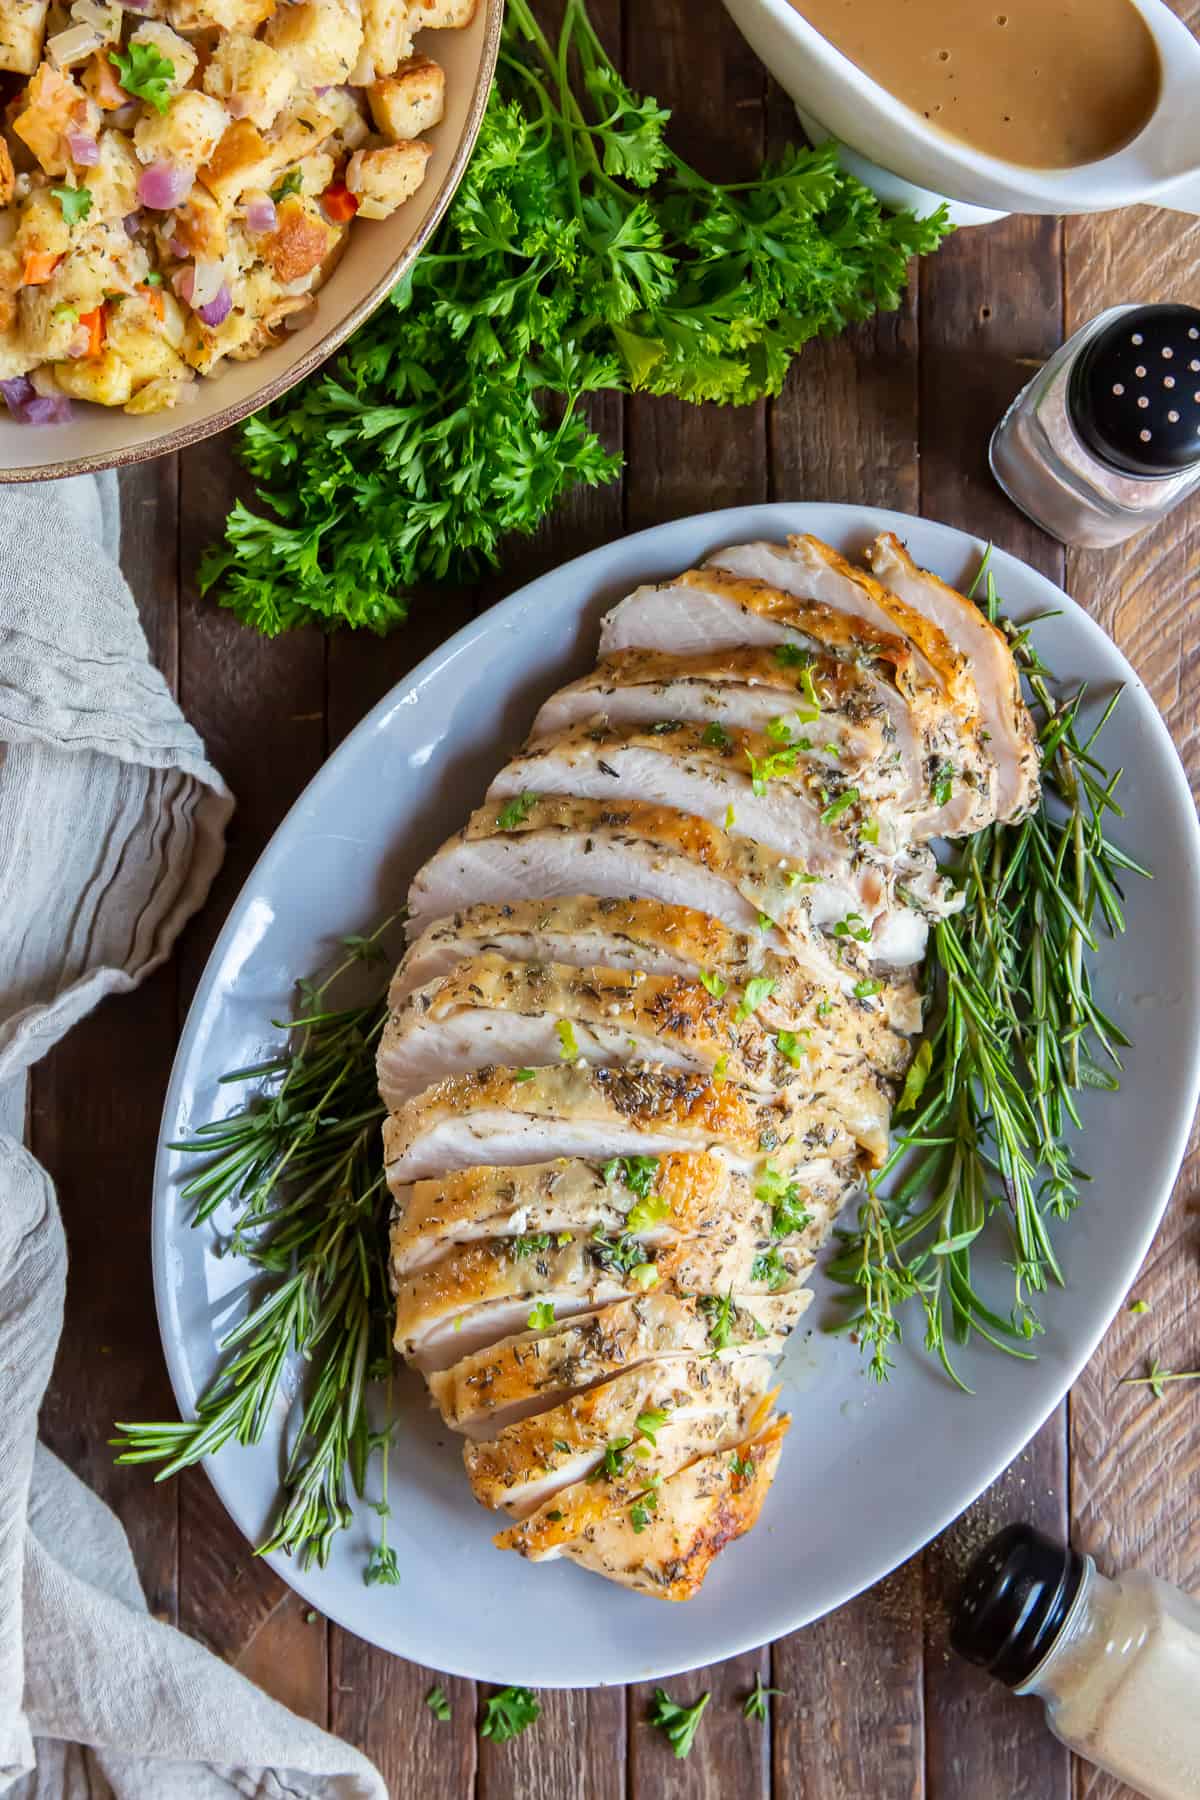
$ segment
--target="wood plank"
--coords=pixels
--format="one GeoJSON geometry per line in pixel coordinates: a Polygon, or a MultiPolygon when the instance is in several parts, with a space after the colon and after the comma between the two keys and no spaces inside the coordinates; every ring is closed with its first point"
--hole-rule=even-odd
{"type": "MultiPolygon", "coordinates": [[[[1061,226],[1052,219],[1014,218],[959,233],[922,267],[920,287],[921,455],[921,512],[999,543],[1061,582],[1062,552],[1006,501],[987,468],[987,444],[992,428],[1017,390],[1061,339],[1061,226]]],[[[1066,1409],[1061,1407],[1011,1468],[926,1555],[925,1581],[928,1595],[925,1691],[928,1800],[959,1800],[967,1769],[972,1792],[1065,1800],[1070,1780],[1068,1755],[1046,1731],[1038,1708],[1023,1705],[950,1655],[946,1648],[944,1603],[966,1555],[990,1524],[1025,1516],[1062,1535],[1066,1529],[1066,1409]]]]}
{"type": "MultiPolygon", "coordinates": [[[[147,1244],[152,1166],[158,1119],[175,1041],[176,977],[170,965],[132,995],[108,1001],[33,1071],[30,1083],[30,1144],[56,1182],[68,1240],[69,1272],[63,1340],[41,1417],[42,1439],[115,1509],[128,1532],[151,1610],[172,1621],[177,1611],[178,1494],[172,1487],[155,1487],[140,1468],[115,1468],[108,1442],[114,1419],[172,1417],[174,1405],[157,1336],[147,1244]]],[[[174,682],[177,636],[176,464],[169,459],[131,471],[122,481],[123,562],[155,662],[174,682]]]]}
{"type": "MultiPolygon", "coordinates": [[[[841,1800],[847,1795],[921,1796],[924,1778],[923,1691],[923,1590],[921,1558],[915,1557],[872,1590],[818,1623],[777,1642],[773,1654],[774,1684],[784,1691],[773,1711],[774,1792],[809,1800],[841,1800]]],[[[910,512],[919,507],[917,301],[914,285],[900,309],[836,338],[815,341],[805,348],[770,416],[772,498],[867,502],[910,512]]],[[[788,98],[775,92],[771,101],[772,147],[777,150],[799,130],[788,98]]]]}
{"type": "MultiPolygon", "coordinates": [[[[249,631],[197,590],[196,573],[203,550],[218,538],[238,480],[230,435],[202,444],[181,458],[179,541],[182,573],[179,672],[180,701],[238,800],[226,860],[205,911],[185,935],[180,952],[180,1024],[214,939],[255,858],[323,757],[325,745],[325,641],[308,631],[271,642],[249,631]]],[[[256,1557],[226,1516],[203,1471],[188,1471],[181,1480],[180,1622],[255,1676],[267,1690],[323,1725],[329,1717],[324,1622],[310,1625],[280,1579],[256,1557]]]]}
{"type": "MultiPolygon", "coordinates": [[[[1136,1316],[1123,1307],[1071,1395],[1071,1507],[1073,1540],[1109,1572],[1140,1564],[1194,1592],[1200,1585],[1200,1530],[1193,1475],[1197,1457],[1196,1394],[1190,1383],[1172,1384],[1159,1401],[1146,1388],[1120,1387],[1122,1375],[1144,1372],[1152,1355],[1170,1369],[1200,1367],[1194,1323],[1200,1288],[1194,1253],[1196,1187],[1200,1177],[1200,1148],[1194,1131],[1190,1151],[1162,1226],[1131,1292],[1150,1309],[1136,1316]]],[[[1195,788],[1200,784],[1200,668],[1191,616],[1200,557],[1200,508],[1194,500],[1157,527],[1105,553],[1068,553],[1068,587],[1125,650],[1163,713],[1195,788]]],[[[1110,304],[1132,300],[1195,300],[1200,263],[1200,226],[1170,212],[1134,208],[1124,213],[1067,221],[1065,270],[1066,328],[1073,331],[1110,304]]],[[[1134,1800],[1131,1790],[1077,1761],[1075,1800],[1134,1800]]],[[[1195,31],[1200,29],[1200,6],[1178,7],[1195,31]]]]}
{"type": "MultiPolygon", "coordinates": [[[[475,1683],[450,1678],[377,1650],[351,1634],[335,1627],[331,1631],[331,1661],[330,1728],[356,1745],[377,1764],[392,1800],[470,1800],[475,1791],[477,1755],[474,1725],[475,1683]],[[440,1723],[424,1702],[435,1683],[441,1686],[452,1706],[451,1721],[440,1723]]],[[[396,1605],[404,1605],[403,1588],[394,1591],[396,1605]]]]}
{"type": "MultiPolygon", "coordinates": [[[[619,1687],[587,1690],[559,1690],[540,1694],[542,1713],[538,1721],[517,1738],[504,1744],[480,1739],[477,1800],[601,1800],[625,1800],[627,1759],[625,1691],[619,1687]]],[[[480,1721],[487,1690],[480,1690],[480,1721]]]]}

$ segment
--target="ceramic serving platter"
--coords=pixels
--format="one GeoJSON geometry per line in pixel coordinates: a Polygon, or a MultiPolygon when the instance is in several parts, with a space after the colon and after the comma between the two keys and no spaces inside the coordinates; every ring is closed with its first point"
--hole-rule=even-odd
{"type": "MultiPolygon", "coordinates": [[[[1040,575],[999,551],[992,563],[1007,612],[1018,621],[1054,612],[1035,632],[1039,649],[1063,679],[1101,696],[1122,683],[1127,690],[1103,741],[1107,762],[1123,766],[1121,843],[1156,874],[1128,888],[1128,936],[1102,963],[1100,998],[1135,1039],[1119,1096],[1088,1095],[1078,1158],[1093,1177],[1074,1219],[1054,1230],[1069,1284],[1045,1298],[1036,1362],[1019,1362],[983,1347],[958,1359],[973,1396],[954,1389],[922,1350],[916,1318],[888,1386],[875,1387],[854,1344],[821,1329],[834,1310],[824,1285],[782,1368],[794,1426],[758,1530],[719,1559],[700,1597],[679,1607],[631,1594],[563,1563],[535,1566],[491,1547],[496,1520],[471,1499],[454,1437],[439,1424],[414,1376],[399,1379],[400,1424],[390,1458],[391,1533],[402,1575],[399,1587],[365,1587],[361,1571],[376,1515],[363,1506],[324,1570],[301,1571],[284,1557],[272,1562],[312,1606],[380,1647],[449,1673],[546,1688],[659,1678],[749,1649],[825,1614],[894,1568],[956,1516],[1015,1456],[1067,1390],[1113,1317],[1154,1235],[1184,1151],[1197,1096],[1200,932],[1200,833],[1186,779],[1166,729],[1138,677],[1089,616],[1040,575]]],[[[193,1227],[180,1193],[184,1163],[167,1143],[234,1106],[237,1091],[217,1086],[222,1071],[256,1062],[272,1040],[270,1020],[287,1015],[294,978],[327,964],[338,936],[370,926],[396,908],[418,863],[460,824],[547,694],[593,662],[600,614],[634,585],[680,571],[723,543],[809,530],[852,555],[881,529],[899,532],[917,559],[956,584],[970,579],[984,546],[956,529],[869,508],[782,503],[730,510],[659,526],[579,558],[521,590],[444,644],[368,715],[310,784],[268,846],[231,911],[195,997],[172,1074],[156,1167],[153,1252],[161,1336],[179,1406],[187,1416],[217,1363],[217,1342],[245,1305],[244,1267],[216,1255],[217,1232],[193,1227]]],[[[251,1541],[260,1537],[276,1502],[283,1418],[257,1448],[227,1447],[208,1467],[228,1511],[251,1541]]],[[[1000,1304],[1010,1280],[999,1243],[980,1268],[1000,1304]]]]}

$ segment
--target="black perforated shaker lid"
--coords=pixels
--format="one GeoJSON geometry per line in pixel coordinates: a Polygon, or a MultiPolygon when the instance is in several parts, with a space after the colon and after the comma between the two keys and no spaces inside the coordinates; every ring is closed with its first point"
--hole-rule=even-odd
{"type": "Polygon", "coordinates": [[[1024,1523],[1007,1526],[992,1538],[970,1563],[952,1616],[950,1642],[956,1652],[1013,1688],[1020,1685],[1031,1675],[1053,1645],[1066,1620],[1083,1578],[1087,1563],[1080,1553],[1024,1523]]]}
{"type": "Polygon", "coordinates": [[[1174,474],[1200,463],[1200,309],[1180,303],[1138,306],[1121,315],[1091,340],[1075,364],[1069,390],[1069,409],[1078,434],[1098,458],[1121,472],[1148,477],[1174,474]]]}

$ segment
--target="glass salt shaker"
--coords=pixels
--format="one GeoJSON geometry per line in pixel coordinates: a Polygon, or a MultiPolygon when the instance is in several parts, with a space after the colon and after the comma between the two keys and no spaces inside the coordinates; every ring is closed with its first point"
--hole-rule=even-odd
{"type": "Polygon", "coordinates": [[[1045,530],[1067,544],[1088,548],[1114,546],[1157,522],[1200,485],[1200,309],[1182,304],[1118,305],[1101,314],[1066,342],[1017,396],[992,435],[989,460],[996,479],[1014,503],[1045,530]]]}
{"type": "Polygon", "coordinates": [[[1027,1524],[1015,1524],[999,1532],[974,1559],[967,1572],[951,1627],[952,1648],[1021,1694],[1041,1697],[1050,1729],[1072,1750],[1153,1800],[1196,1800],[1200,1793],[1200,1604],[1147,1572],[1135,1570],[1109,1579],[1098,1573],[1092,1558],[1050,1539],[1027,1524]]]}

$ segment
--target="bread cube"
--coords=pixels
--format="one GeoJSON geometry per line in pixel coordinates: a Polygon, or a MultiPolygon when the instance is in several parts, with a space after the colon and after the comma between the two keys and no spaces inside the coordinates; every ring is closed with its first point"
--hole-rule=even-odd
{"type": "Polygon", "coordinates": [[[285,285],[300,280],[321,264],[338,234],[325,220],[314,202],[293,195],[278,206],[276,230],[261,242],[261,255],[280,284],[285,285]]]}
{"type": "Polygon", "coordinates": [[[352,77],[353,84],[361,86],[395,72],[399,64],[411,56],[413,49],[412,39],[417,26],[413,21],[411,0],[362,0],[363,43],[352,77]]]}
{"type": "Polygon", "coordinates": [[[0,0],[0,69],[22,74],[34,74],[40,60],[50,0],[0,0]]]}
{"type": "Polygon", "coordinates": [[[211,260],[221,260],[225,255],[228,245],[225,209],[198,180],[184,204],[176,210],[173,236],[180,240],[191,256],[211,260]]]}
{"type": "Polygon", "coordinates": [[[13,241],[13,248],[22,266],[26,257],[64,256],[70,246],[71,235],[57,199],[45,188],[37,188],[30,193],[21,208],[13,241]]]}
{"type": "Polygon", "coordinates": [[[335,145],[349,151],[362,147],[372,135],[370,125],[360,106],[360,95],[358,90],[349,91],[342,86],[322,96],[321,103],[331,114],[334,122],[331,135],[335,145]]]}
{"type": "Polygon", "coordinates": [[[347,81],[357,62],[363,41],[363,22],[356,11],[336,0],[300,0],[299,4],[287,4],[276,11],[266,29],[266,42],[282,56],[295,71],[299,83],[306,87],[333,86],[347,81]]]}
{"type": "Polygon", "coordinates": [[[282,112],[266,141],[275,161],[275,168],[280,171],[294,164],[300,165],[329,138],[337,122],[337,114],[329,103],[336,97],[332,95],[319,98],[303,97],[282,112]]]}
{"type": "Polygon", "coordinates": [[[296,70],[267,43],[243,33],[230,33],[220,39],[204,72],[203,85],[206,92],[231,106],[238,117],[247,119],[261,130],[268,130],[289,99],[297,81],[296,70]]]}
{"type": "Polygon", "coordinates": [[[274,149],[249,120],[238,120],[230,124],[207,162],[199,171],[199,179],[221,206],[231,205],[247,187],[268,188],[272,185],[275,170],[274,149]]]}
{"type": "Polygon", "coordinates": [[[139,158],[145,165],[161,159],[194,168],[211,158],[224,137],[229,120],[224,107],[212,96],[188,89],[174,99],[165,114],[146,110],[134,128],[134,145],[139,158]]]}
{"type": "Polygon", "coordinates": [[[0,206],[6,205],[12,200],[15,183],[15,173],[6,141],[0,135],[0,206]]]}
{"type": "Polygon", "coordinates": [[[188,86],[197,67],[198,57],[192,46],[165,23],[151,20],[141,25],[132,34],[130,42],[152,47],[172,65],[173,73],[167,84],[171,91],[177,93],[188,86]]]}
{"type": "Polygon", "coordinates": [[[399,66],[394,76],[381,78],[366,90],[372,118],[379,132],[393,143],[417,138],[437,125],[444,114],[445,76],[440,66],[431,59],[417,54],[399,66]]]}
{"type": "Polygon", "coordinates": [[[416,141],[356,152],[347,166],[345,179],[347,188],[359,202],[359,216],[369,219],[381,219],[389,216],[421,186],[432,148],[427,142],[416,141]]]}
{"type": "Polygon", "coordinates": [[[178,31],[189,32],[214,29],[252,34],[275,12],[275,0],[167,0],[167,12],[171,23],[178,31]]]}
{"type": "Polygon", "coordinates": [[[95,166],[83,172],[83,183],[92,195],[92,205],[88,215],[88,223],[120,220],[138,208],[137,186],[142,171],[128,138],[116,130],[103,130],[99,136],[99,160],[95,166]]]}
{"type": "Polygon", "coordinates": [[[193,392],[195,379],[191,371],[184,364],[179,363],[178,372],[156,377],[139,389],[124,406],[124,412],[133,415],[145,415],[172,408],[193,392]]]}
{"type": "Polygon", "coordinates": [[[69,165],[65,136],[70,129],[97,129],[98,113],[87,97],[71,78],[43,62],[24,91],[24,104],[12,120],[12,131],[31,151],[47,175],[58,176],[65,174],[69,165]]]}
{"type": "Polygon", "coordinates": [[[463,29],[473,21],[477,7],[477,0],[409,0],[409,8],[415,28],[440,29],[463,29]]]}
{"type": "Polygon", "coordinates": [[[110,60],[107,51],[97,51],[88,59],[80,78],[85,91],[102,111],[118,111],[129,102],[129,97],[120,86],[116,70],[110,60]]]}
{"type": "Polygon", "coordinates": [[[56,365],[55,374],[59,388],[71,397],[108,406],[123,405],[131,396],[133,389],[133,370],[111,347],[106,347],[98,357],[61,362],[56,365]]]}

